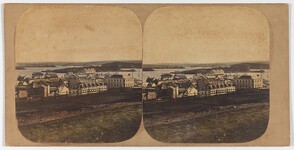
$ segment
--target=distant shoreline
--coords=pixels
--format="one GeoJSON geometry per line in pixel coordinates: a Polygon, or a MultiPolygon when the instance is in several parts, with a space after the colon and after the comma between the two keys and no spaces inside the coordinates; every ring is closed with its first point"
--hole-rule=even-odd
{"type": "Polygon", "coordinates": [[[17,70],[26,70],[26,68],[25,67],[17,66],[14,68],[17,70]]]}
{"type": "Polygon", "coordinates": [[[22,65],[19,64],[15,66],[18,67],[58,67],[56,65],[48,64],[30,64],[22,65]]]}

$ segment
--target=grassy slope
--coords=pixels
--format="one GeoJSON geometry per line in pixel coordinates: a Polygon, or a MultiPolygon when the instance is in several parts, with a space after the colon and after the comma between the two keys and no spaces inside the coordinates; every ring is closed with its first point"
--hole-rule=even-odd
{"type": "Polygon", "coordinates": [[[240,110],[221,113],[215,113],[196,118],[175,122],[168,124],[161,124],[145,128],[151,136],[155,139],[159,141],[166,142],[199,142],[203,143],[226,142],[244,142],[252,140],[257,138],[264,133],[266,129],[268,121],[268,115],[269,115],[267,102],[262,104],[262,105],[254,107],[249,108],[245,110],[240,110]]]}
{"type": "Polygon", "coordinates": [[[148,133],[155,139],[162,142],[212,143],[223,142],[227,143],[234,142],[244,142],[256,139],[264,133],[267,127],[269,112],[269,94],[267,90],[257,92],[241,93],[237,93],[229,95],[211,97],[177,101],[173,102],[161,102],[157,103],[153,102],[148,102],[144,103],[144,125],[148,133]]]}
{"type": "Polygon", "coordinates": [[[79,143],[90,142],[117,142],[127,140],[131,138],[137,131],[139,127],[141,120],[141,104],[137,104],[109,110],[93,112],[86,114],[69,118],[58,120],[40,124],[36,124],[27,126],[19,127],[20,130],[23,135],[30,140],[37,142],[69,142],[67,143],[75,142],[79,143]]]}

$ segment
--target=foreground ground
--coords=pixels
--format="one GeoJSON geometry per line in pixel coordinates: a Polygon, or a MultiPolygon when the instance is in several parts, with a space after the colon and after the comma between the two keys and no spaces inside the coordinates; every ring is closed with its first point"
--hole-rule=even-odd
{"type": "Polygon", "coordinates": [[[227,143],[236,142],[247,142],[256,139],[264,133],[267,127],[269,112],[269,95],[268,90],[264,90],[260,91],[253,91],[220,96],[201,98],[197,98],[186,100],[156,102],[144,102],[144,125],[148,133],[155,139],[159,141],[166,142],[195,143],[216,143],[223,142],[227,143]]]}
{"type": "Polygon", "coordinates": [[[98,94],[76,97],[68,97],[35,101],[24,101],[22,100],[16,101],[16,110],[19,129],[23,135],[23,136],[32,141],[37,142],[57,142],[74,143],[107,142],[118,142],[127,140],[134,136],[139,128],[141,121],[142,104],[141,101],[140,93],[112,94],[104,93],[106,94],[98,94]]]}

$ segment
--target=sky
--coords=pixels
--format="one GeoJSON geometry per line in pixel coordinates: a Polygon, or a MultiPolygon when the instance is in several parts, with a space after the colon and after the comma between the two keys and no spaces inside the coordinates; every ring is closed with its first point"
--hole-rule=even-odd
{"type": "Polygon", "coordinates": [[[132,11],[124,8],[109,6],[43,6],[41,7],[34,7],[24,12],[18,20],[16,29],[15,46],[16,53],[15,58],[16,62],[84,62],[93,61],[116,60],[142,60],[142,29],[140,21],[132,11]]]}
{"type": "Polygon", "coordinates": [[[144,26],[143,43],[143,63],[146,64],[169,63],[212,63],[235,62],[269,61],[269,42],[270,38],[269,31],[269,25],[267,19],[259,12],[251,8],[232,6],[169,6],[160,8],[154,11],[147,19],[144,26]]]}
{"type": "Polygon", "coordinates": [[[236,62],[269,61],[269,50],[270,44],[269,25],[267,19],[259,12],[251,8],[235,6],[203,6],[199,5],[189,6],[168,6],[157,9],[150,14],[144,22],[143,33],[140,21],[134,12],[124,8],[112,6],[54,6],[48,6],[34,7],[24,12],[19,19],[17,24],[15,42],[15,59],[17,63],[22,62],[81,62],[113,60],[142,60],[142,52],[143,54],[143,64],[172,63],[213,63],[236,62]]]}

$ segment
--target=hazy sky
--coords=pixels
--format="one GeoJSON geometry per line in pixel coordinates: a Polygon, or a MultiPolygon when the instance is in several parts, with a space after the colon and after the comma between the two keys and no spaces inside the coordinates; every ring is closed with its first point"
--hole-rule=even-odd
{"type": "Polygon", "coordinates": [[[47,6],[45,7],[35,7],[28,10],[21,16],[17,24],[15,45],[16,53],[16,62],[56,62],[60,61],[65,62],[79,62],[109,60],[142,60],[142,29],[140,21],[134,13],[127,9],[109,6],[70,6],[66,7],[62,6],[47,6]]]}
{"type": "Polygon", "coordinates": [[[171,6],[157,9],[148,17],[144,26],[143,43],[143,63],[147,64],[164,63],[206,63],[229,62],[258,61],[269,61],[269,26],[266,18],[260,13],[254,10],[245,7],[225,6],[171,6]]]}
{"type": "Polygon", "coordinates": [[[17,24],[15,45],[16,53],[16,62],[78,62],[110,60],[138,60],[142,59],[142,45],[143,47],[143,63],[147,64],[162,63],[205,63],[228,62],[259,61],[269,61],[269,26],[267,20],[261,13],[251,8],[231,6],[197,6],[170,6],[157,9],[149,15],[145,23],[143,31],[143,45],[142,42],[142,28],[138,17],[130,10],[118,7],[108,6],[57,6],[35,7],[28,10],[21,16],[17,24]]]}

